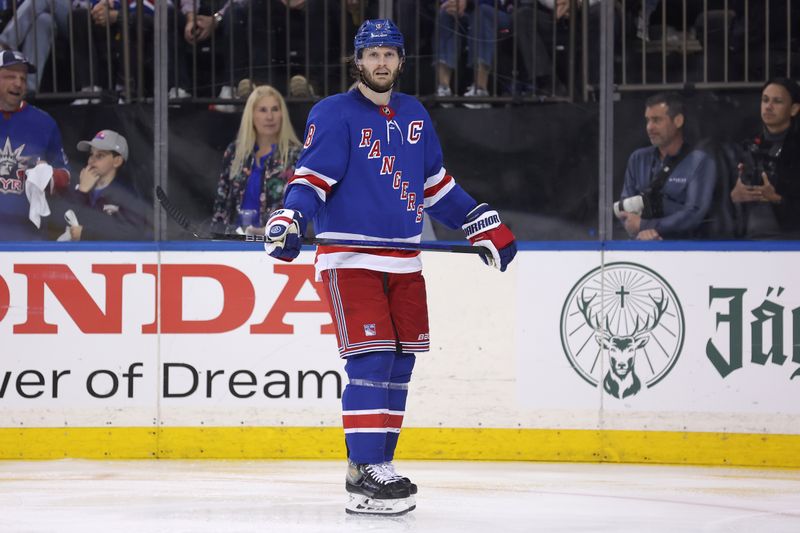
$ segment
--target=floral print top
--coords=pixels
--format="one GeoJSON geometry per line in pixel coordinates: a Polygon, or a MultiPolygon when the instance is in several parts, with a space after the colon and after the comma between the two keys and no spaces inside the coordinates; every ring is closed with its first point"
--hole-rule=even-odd
{"type": "MultiPolygon", "coordinates": [[[[255,160],[255,154],[251,152],[245,159],[241,171],[234,176],[230,177],[230,171],[236,151],[236,144],[234,140],[227,148],[224,153],[222,170],[218,180],[217,191],[213,209],[212,223],[216,226],[228,227],[236,224],[239,207],[242,203],[248,180],[253,168],[255,160]]],[[[284,192],[287,183],[294,173],[296,162],[302,146],[290,146],[286,166],[280,162],[277,149],[266,157],[260,197],[260,226],[264,227],[271,211],[282,207],[284,192]]]]}

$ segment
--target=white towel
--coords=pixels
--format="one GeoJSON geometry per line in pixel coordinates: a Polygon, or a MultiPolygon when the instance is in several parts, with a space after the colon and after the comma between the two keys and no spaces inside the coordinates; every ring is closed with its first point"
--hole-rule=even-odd
{"type": "Polygon", "coordinates": [[[64,216],[67,225],[64,233],[57,238],[57,241],[72,241],[72,236],[70,231],[70,227],[79,225],[78,220],[73,210],[69,209],[71,210],[67,210],[64,216]]]}
{"type": "Polygon", "coordinates": [[[29,213],[29,218],[36,227],[40,229],[41,221],[41,217],[50,215],[50,211],[45,192],[46,187],[51,183],[53,175],[53,167],[46,163],[39,163],[34,168],[26,170],[25,192],[30,204],[29,213]]]}

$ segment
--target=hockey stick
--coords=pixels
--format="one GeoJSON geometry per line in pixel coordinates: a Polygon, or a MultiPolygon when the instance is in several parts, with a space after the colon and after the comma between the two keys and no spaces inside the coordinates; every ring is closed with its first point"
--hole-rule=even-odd
{"type": "MultiPolygon", "coordinates": [[[[484,246],[478,246],[436,243],[412,243],[388,241],[365,241],[303,237],[303,244],[322,246],[335,246],[365,248],[397,250],[432,251],[477,254],[491,260],[491,254],[484,246]]],[[[176,206],[172,203],[160,186],[156,186],[156,195],[162,207],[168,215],[184,229],[188,231],[196,238],[206,240],[255,242],[262,243],[267,242],[266,236],[260,235],[233,234],[213,232],[204,232],[194,223],[176,206]]]]}

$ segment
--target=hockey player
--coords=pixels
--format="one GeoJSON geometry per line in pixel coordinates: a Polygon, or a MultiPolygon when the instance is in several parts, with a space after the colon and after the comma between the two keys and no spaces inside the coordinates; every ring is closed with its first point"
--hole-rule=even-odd
{"type": "MultiPolygon", "coordinates": [[[[504,272],[516,253],[516,243],[510,230],[501,222],[498,213],[485,204],[479,204],[456,183],[443,166],[440,144],[428,113],[416,98],[392,91],[405,59],[403,35],[390,20],[365,20],[354,37],[354,74],[359,82],[354,90],[323,99],[312,108],[306,125],[304,147],[286,191],[284,208],[273,213],[268,221],[266,250],[274,257],[291,262],[299,253],[308,219],[313,219],[318,238],[420,242],[424,211],[452,229],[461,226],[472,244],[488,248],[491,258],[484,261],[504,272]]],[[[403,418],[415,354],[430,350],[425,283],[418,251],[320,246],[317,251],[316,269],[324,284],[335,323],[340,357],[344,358],[348,382],[342,397],[344,433],[349,457],[345,487],[349,497],[346,507],[347,513],[401,515],[415,508],[416,485],[396,472],[392,462],[403,418]]]]}

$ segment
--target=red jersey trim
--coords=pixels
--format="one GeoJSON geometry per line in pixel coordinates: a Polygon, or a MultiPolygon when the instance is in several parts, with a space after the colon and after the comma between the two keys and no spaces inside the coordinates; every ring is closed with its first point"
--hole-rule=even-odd
{"type": "Polygon", "coordinates": [[[441,190],[445,187],[453,180],[452,176],[448,174],[438,183],[435,185],[425,189],[424,193],[424,197],[427,198],[434,196],[441,190]]]}
{"type": "Polygon", "coordinates": [[[319,246],[317,250],[317,255],[321,255],[331,253],[359,253],[386,257],[409,258],[417,257],[420,253],[418,250],[401,250],[383,249],[371,248],[353,247],[319,246]]]}
{"type": "Polygon", "coordinates": [[[312,174],[306,174],[300,175],[296,174],[291,177],[289,181],[290,184],[298,180],[304,180],[316,187],[317,187],[326,193],[326,195],[331,192],[332,188],[326,181],[319,177],[312,174]]]}

